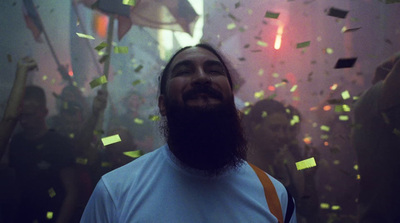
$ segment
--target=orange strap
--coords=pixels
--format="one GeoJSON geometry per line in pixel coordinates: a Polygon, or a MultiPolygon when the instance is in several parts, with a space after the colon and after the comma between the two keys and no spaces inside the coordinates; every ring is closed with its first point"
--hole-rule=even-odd
{"type": "Polygon", "coordinates": [[[278,219],[278,223],[283,223],[283,216],[280,202],[275,188],[269,177],[268,177],[266,173],[259,168],[249,163],[249,164],[253,169],[257,175],[263,186],[266,199],[269,208],[272,214],[278,219]]]}

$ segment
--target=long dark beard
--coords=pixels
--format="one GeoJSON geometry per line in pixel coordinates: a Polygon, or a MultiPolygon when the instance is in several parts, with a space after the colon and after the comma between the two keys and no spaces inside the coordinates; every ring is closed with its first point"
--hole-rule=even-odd
{"type": "Polygon", "coordinates": [[[171,150],[176,157],[185,165],[196,169],[203,170],[207,175],[216,176],[228,169],[237,168],[246,158],[247,144],[238,114],[232,98],[229,102],[216,106],[201,108],[184,106],[183,108],[175,105],[167,100],[166,104],[167,110],[166,119],[163,126],[164,134],[171,150]]]}

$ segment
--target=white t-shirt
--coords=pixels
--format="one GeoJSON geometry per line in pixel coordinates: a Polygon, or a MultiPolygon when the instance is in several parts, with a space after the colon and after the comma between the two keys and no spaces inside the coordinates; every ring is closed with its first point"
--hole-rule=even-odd
{"type": "MultiPolygon", "coordinates": [[[[237,169],[230,170],[217,177],[208,177],[198,171],[183,166],[172,153],[166,144],[160,148],[139,158],[124,166],[104,175],[98,183],[86,207],[81,220],[82,223],[102,222],[115,223],[152,222],[200,222],[216,222],[220,223],[227,222],[277,222],[277,220],[270,212],[266,201],[262,184],[251,167],[245,162],[237,169]]],[[[285,216],[288,203],[288,196],[286,190],[282,184],[272,177],[268,175],[275,187],[281,203],[283,216],[285,216]]],[[[296,222],[295,211],[289,222],[296,222]]]]}

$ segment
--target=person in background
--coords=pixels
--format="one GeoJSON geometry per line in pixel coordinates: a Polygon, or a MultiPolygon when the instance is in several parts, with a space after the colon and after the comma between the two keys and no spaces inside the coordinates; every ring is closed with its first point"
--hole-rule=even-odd
{"type": "Polygon", "coordinates": [[[9,167],[7,157],[8,157],[7,150],[9,143],[11,137],[18,122],[18,118],[22,101],[24,95],[27,76],[29,72],[37,68],[37,62],[32,58],[28,57],[24,57],[17,62],[17,67],[15,77],[5,110],[0,123],[0,161],[0,178],[2,179],[0,182],[0,222],[13,222],[13,217],[16,211],[18,203],[18,197],[16,185],[16,178],[14,169],[9,167]]]}
{"type": "Polygon", "coordinates": [[[295,163],[304,159],[301,154],[299,144],[294,148],[293,142],[297,136],[293,133],[289,133],[291,126],[291,121],[293,118],[282,103],[272,99],[264,99],[259,101],[249,108],[249,113],[243,117],[243,121],[247,131],[250,146],[248,154],[248,161],[258,166],[282,182],[297,202],[297,217],[299,222],[318,222],[318,212],[319,208],[318,199],[318,195],[315,185],[315,168],[312,170],[297,170],[295,163]]]}
{"type": "Polygon", "coordinates": [[[48,129],[45,121],[48,111],[46,105],[46,96],[44,90],[37,86],[27,86],[25,92],[22,103],[22,110],[19,116],[19,122],[23,131],[13,136],[10,143],[9,160],[10,167],[15,168],[18,184],[18,188],[20,195],[20,201],[14,222],[70,222],[75,207],[75,203],[77,199],[77,185],[74,166],[74,157],[72,153],[73,146],[69,139],[64,137],[57,133],[48,129]]]}
{"type": "Polygon", "coordinates": [[[286,222],[296,222],[294,201],[281,183],[254,166],[246,162],[247,143],[234,102],[232,78],[223,58],[211,45],[199,44],[193,47],[185,47],[174,54],[164,69],[161,75],[158,103],[160,113],[164,118],[163,127],[167,144],[127,164],[104,175],[98,183],[86,207],[81,220],[82,223],[103,222],[257,222],[286,222]],[[268,196],[276,198],[273,203],[268,196]],[[265,180],[270,187],[264,186],[265,180]]]}
{"type": "Polygon", "coordinates": [[[354,124],[352,136],[354,147],[358,158],[360,178],[360,190],[358,204],[358,212],[359,222],[366,223],[389,223],[400,222],[400,195],[399,191],[400,185],[400,163],[398,160],[400,153],[400,52],[398,52],[377,67],[372,81],[373,85],[361,95],[354,105],[354,124]]]}

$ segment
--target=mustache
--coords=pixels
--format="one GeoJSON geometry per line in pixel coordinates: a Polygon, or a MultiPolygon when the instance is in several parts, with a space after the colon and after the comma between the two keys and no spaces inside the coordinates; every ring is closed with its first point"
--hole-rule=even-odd
{"type": "Polygon", "coordinates": [[[209,86],[196,86],[194,87],[185,93],[184,93],[182,97],[184,101],[196,97],[196,95],[201,94],[205,94],[211,97],[221,100],[223,100],[223,94],[217,90],[209,86]]]}

